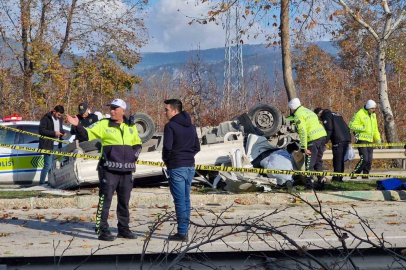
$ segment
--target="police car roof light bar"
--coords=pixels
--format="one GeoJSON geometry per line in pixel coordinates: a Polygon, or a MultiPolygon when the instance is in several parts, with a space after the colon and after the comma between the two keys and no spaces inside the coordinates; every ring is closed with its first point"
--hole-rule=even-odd
{"type": "Polygon", "coordinates": [[[18,121],[22,121],[22,116],[15,114],[13,114],[13,115],[5,117],[4,117],[1,119],[5,122],[18,121]]]}

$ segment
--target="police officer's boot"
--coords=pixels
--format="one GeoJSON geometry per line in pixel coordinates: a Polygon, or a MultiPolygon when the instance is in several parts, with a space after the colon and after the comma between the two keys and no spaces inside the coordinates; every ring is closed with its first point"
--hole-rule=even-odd
{"type": "Polygon", "coordinates": [[[319,179],[317,183],[316,190],[321,191],[325,189],[324,184],[325,184],[324,179],[319,179]]]}
{"type": "Polygon", "coordinates": [[[313,190],[314,188],[314,184],[313,184],[314,182],[312,178],[313,177],[309,177],[307,180],[306,185],[306,190],[313,190]]]}
{"type": "Polygon", "coordinates": [[[124,230],[119,230],[117,237],[118,238],[135,239],[137,239],[137,236],[130,231],[132,230],[126,229],[122,229],[124,230]]]}
{"type": "Polygon", "coordinates": [[[103,229],[105,230],[101,230],[99,236],[98,235],[98,240],[105,241],[114,241],[115,239],[115,238],[108,229],[103,229]]]}

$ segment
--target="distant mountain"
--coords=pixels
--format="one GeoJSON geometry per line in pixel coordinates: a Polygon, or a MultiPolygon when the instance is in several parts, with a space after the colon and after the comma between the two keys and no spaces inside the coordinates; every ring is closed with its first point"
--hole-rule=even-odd
{"type": "MultiPolygon", "coordinates": [[[[224,48],[215,48],[213,49],[184,51],[163,53],[141,53],[142,59],[141,63],[137,64],[136,69],[142,70],[146,68],[154,67],[169,64],[181,63],[185,63],[189,61],[190,57],[200,53],[201,58],[206,62],[216,62],[224,60],[224,48]]],[[[280,49],[271,47],[267,49],[265,45],[243,45],[243,57],[249,56],[273,53],[276,52],[280,53],[280,49]]],[[[337,54],[337,49],[333,47],[333,43],[326,41],[316,42],[317,46],[318,45],[324,50],[329,53],[333,54],[337,54]]]]}
{"type": "MultiPolygon", "coordinates": [[[[159,76],[165,73],[170,75],[173,79],[177,79],[187,67],[188,63],[199,54],[203,69],[215,75],[219,86],[223,85],[224,69],[224,48],[214,48],[212,49],[171,52],[165,53],[141,53],[142,61],[134,67],[134,69],[128,71],[141,77],[146,81],[156,76],[159,76]]],[[[249,78],[253,71],[257,71],[258,76],[262,79],[266,79],[270,82],[274,81],[276,75],[281,76],[281,53],[279,48],[271,47],[267,49],[265,45],[243,45],[244,78],[249,78]]],[[[0,54],[8,56],[2,59],[3,66],[10,66],[17,63],[10,48],[0,39],[0,54]]],[[[337,50],[331,42],[324,41],[322,42],[316,42],[323,50],[331,54],[337,55],[337,50]]],[[[72,60],[64,55],[62,55],[62,63],[69,66],[73,64],[72,60]]],[[[21,51],[21,44],[12,40],[10,45],[17,51],[21,51]]],[[[81,58],[85,54],[76,54],[75,58],[81,58]]],[[[57,51],[54,47],[52,52],[57,53],[57,51]]],[[[278,78],[278,81],[283,81],[278,78]]]]}
{"type": "MultiPolygon", "coordinates": [[[[218,85],[222,85],[224,77],[224,48],[216,48],[198,51],[197,50],[163,53],[141,53],[142,59],[141,63],[137,64],[131,72],[140,76],[145,80],[167,73],[175,80],[181,74],[181,70],[186,69],[188,62],[199,53],[202,63],[203,69],[208,70],[216,76],[218,85]]],[[[252,71],[257,71],[260,77],[265,77],[270,81],[274,81],[276,75],[281,76],[281,53],[280,49],[271,47],[267,49],[265,45],[243,45],[243,53],[244,75],[247,78],[252,71]]],[[[337,50],[332,43],[323,41],[315,43],[330,54],[337,55],[337,50]]]]}

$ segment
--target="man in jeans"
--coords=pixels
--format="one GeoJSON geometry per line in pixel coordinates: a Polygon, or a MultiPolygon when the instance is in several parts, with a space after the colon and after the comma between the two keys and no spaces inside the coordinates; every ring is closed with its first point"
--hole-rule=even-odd
{"type": "MultiPolygon", "coordinates": [[[[63,120],[62,116],[64,112],[63,106],[59,105],[54,108],[54,110],[44,115],[40,121],[39,130],[39,134],[44,136],[59,139],[63,139],[61,138],[67,135],[63,131],[62,124],[63,120]]],[[[52,166],[53,162],[53,156],[49,154],[44,154],[44,165],[40,175],[40,184],[45,184],[45,180],[52,166]]],[[[61,143],[53,141],[48,139],[44,139],[40,138],[39,143],[39,149],[50,150],[56,150],[62,147],[61,143]]]]}
{"type": "Polygon", "coordinates": [[[168,168],[169,184],[170,190],[174,200],[178,229],[177,233],[168,237],[168,241],[188,241],[188,231],[191,208],[190,197],[191,183],[195,173],[195,161],[194,157],[200,150],[200,145],[195,126],[191,123],[191,119],[188,113],[182,110],[182,102],[177,99],[164,100],[166,117],[170,121],[165,125],[164,132],[164,143],[163,147],[162,158],[168,168]]]}

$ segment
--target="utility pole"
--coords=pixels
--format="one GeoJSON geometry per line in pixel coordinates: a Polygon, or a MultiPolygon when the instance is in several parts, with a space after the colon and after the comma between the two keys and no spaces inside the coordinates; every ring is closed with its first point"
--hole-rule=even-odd
{"type": "Polygon", "coordinates": [[[241,36],[240,15],[240,0],[228,0],[227,4],[229,8],[226,14],[226,21],[225,28],[226,30],[225,47],[224,81],[223,96],[226,109],[229,111],[230,107],[230,101],[231,97],[235,98],[240,96],[243,91],[243,61],[241,36]]]}

